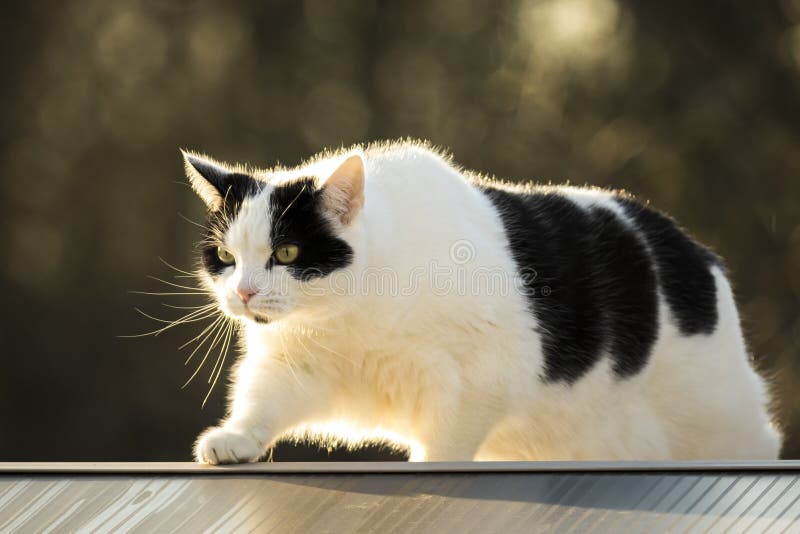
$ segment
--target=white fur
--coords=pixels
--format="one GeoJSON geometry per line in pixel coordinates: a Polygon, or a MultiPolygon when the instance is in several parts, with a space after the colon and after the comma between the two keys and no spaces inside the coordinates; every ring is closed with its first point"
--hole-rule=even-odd
{"type": "MultiPolygon", "coordinates": [[[[344,440],[397,435],[411,445],[411,460],[552,460],[776,459],[780,437],[770,425],[765,384],[750,366],[731,289],[723,274],[714,267],[720,321],[713,335],[680,336],[661,297],[659,336],[648,363],[640,373],[620,381],[606,358],[572,386],[541,381],[543,359],[535,323],[524,296],[516,291],[490,291],[487,286],[457,288],[460,279],[480,279],[483,273],[502,273],[512,284],[516,273],[499,216],[487,198],[447,159],[419,144],[405,143],[365,148],[365,204],[352,223],[338,229],[356,253],[352,266],[309,284],[295,281],[283,267],[263,270],[272,248],[268,238],[270,185],[257,197],[246,202],[224,238],[238,260],[216,283],[209,281],[225,313],[242,321],[246,349],[234,372],[228,418],[199,437],[195,450],[198,462],[254,461],[279,437],[312,429],[346,433],[344,440]],[[259,291],[246,310],[234,291],[242,284],[259,291]],[[455,289],[433,286],[439,272],[455,289]],[[250,320],[261,313],[274,321],[266,326],[250,320]]],[[[324,156],[298,168],[262,172],[271,184],[310,174],[325,179],[351,151],[324,156]]],[[[584,206],[600,203],[625,218],[604,190],[552,189],[584,206]]]]}

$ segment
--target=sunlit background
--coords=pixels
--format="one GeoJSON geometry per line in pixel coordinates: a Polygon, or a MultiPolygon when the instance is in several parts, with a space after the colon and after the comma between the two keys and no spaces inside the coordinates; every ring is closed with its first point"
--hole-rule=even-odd
{"type": "MultiPolygon", "coordinates": [[[[194,436],[224,413],[224,391],[219,388],[201,410],[208,387],[206,370],[183,391],[180,387],[193,370],[177,347],[200,330],[192,324],[141,340],[118,338],[159,326],[135,313],[134,306],[166,318],[178,315],[160,304],[189,305],[193,299],[130,295],[129,290],[164,290],[146,275],[172,276],[158,256],[181,268],[191,268],[198,229],[180,216],[201,220],[203,205],[184,184],[178,147],[207,151],[222,160],[293,164],[318,150],[368,140],[413,136],[450,148],[460,164],[501,177],[625,188],[670,213],[728,261],[756,364],[772,378],[781,421],[788,433],[784,456],[800,456],[800,0],[749,2],[642,2],[607,0],[542,0],[390,2],[307,0],[219,2],[161,1],[51,1],[5,3],[0,24],[2,55],[0,169],[3,241],[0,283],[3,299],[0,335],[0,460],[188,460],[194,436]]],[[[283,446],[274,458],[328,457],[328,452],[283,446]]],[[[359,457],[382,457],[375,448],[359,457]]]]}

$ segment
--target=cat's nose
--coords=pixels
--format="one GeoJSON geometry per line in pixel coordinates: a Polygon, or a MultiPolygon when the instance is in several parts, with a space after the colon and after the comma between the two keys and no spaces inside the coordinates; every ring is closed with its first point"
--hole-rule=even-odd
{"type": "Polygon", "coordinates": [[[247,303],[254,294],[255,296],[255,292],[248,288],[238,288],[236,291],[237,294],[244,303],[247,303]]]}

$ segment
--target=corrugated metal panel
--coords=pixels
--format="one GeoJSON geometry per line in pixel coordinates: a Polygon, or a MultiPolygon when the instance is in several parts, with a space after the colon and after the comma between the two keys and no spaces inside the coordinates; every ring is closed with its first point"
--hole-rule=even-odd
{"type": "Polygon", "coordinates": [[[764,464],[542,464],[520,463],[478,464],[270,464],[229,468],[204,468],[186,464],[0,464],[0,532],[126,531],[149,532],[253,531],[262,532],[512,532],[516,531],[597,532],[800,532],[800,471],[796,462],[764,464]]]}

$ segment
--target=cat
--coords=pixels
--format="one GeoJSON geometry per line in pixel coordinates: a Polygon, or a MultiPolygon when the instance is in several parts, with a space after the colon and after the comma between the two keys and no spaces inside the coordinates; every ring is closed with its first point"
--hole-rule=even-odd
{"type": "Polygon", "coordinates": [[[227,165],[197,153],[183,152],[188,181],[208,207],[208,221],[201,249],[201,279],[225,315],[240,324],[242,352],[232,372],[228,417],[200,435],[193,449],[197,462],[215,464],[257,461],[279,437],[326,427],[350,440],[389,435],[409,446],[411,461],[537,460],[668,460],[777,459],[782,437],[770,420],[768,387],[751,366],[731,289],[722,262],[664,215],[624,193],[591,188],[506,184],[460,168],[449,156],[423,142],[403,141],[359,146],[319,155],[298,167],[261,170],[227,165]]]}

